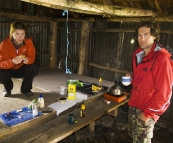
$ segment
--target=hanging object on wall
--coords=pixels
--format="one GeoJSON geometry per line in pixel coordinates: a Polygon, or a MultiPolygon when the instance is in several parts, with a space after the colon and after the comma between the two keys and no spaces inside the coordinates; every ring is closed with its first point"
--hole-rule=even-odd
{"type": "Polygon", "coordinates": [[[63,11],[62,16],[65,16],[66,14],[67,18],[66,23],[66,27],[67,41],[67,47],[66,52],[67,50],[66,55],[65,65],[66,67],[66,74],[71,74],[71,72],[68,68],[68,48],[69,44],[68,35],[68,10],[64,10],[64,13],[63,11]]]}

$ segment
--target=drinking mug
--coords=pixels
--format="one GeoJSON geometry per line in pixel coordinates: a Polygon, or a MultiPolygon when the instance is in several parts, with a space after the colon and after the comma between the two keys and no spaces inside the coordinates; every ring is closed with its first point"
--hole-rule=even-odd
{"type": "Polygon", "coordinates": [[[65,95],[66,93],[66,87],[64,86],[60,86],[60,95],[65,95]]]}
{"type": "Polygon", "coordinates": [[[129,76],[123,76],[122,79],[122,84],[126,86],[130,85],[131,83],[131,77],[129,76]]]}
{"type": "Polygon", "coordinates": [[[68,123],[70,124],[74,124],[78,122],[77,117],[73,114],[69,114],[68,117],[68,123]]]}

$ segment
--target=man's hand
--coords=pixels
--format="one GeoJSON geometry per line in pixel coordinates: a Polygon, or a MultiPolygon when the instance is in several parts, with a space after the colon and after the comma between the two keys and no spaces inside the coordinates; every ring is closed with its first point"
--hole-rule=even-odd
{"type": "Polygon", "coordinates": [[[145,116],[142,111],[139,115],[140,119],[144,121],[145,122],[146,122],[150,119],[146,117],[145,116]]]}

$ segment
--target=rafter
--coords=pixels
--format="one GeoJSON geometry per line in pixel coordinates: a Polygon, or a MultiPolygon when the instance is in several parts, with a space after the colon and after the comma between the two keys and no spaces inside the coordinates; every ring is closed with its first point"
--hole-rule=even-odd
{"type": "Polygon", "coordinates": [[[156,0],[155,1],[156,8],[159,14],[161,15],[162,13],[162,9],[160,7],[159,2],[160,1],[156,0]]]}
{"type": "Polygon", "coordinates": [[[98,15],[102,15],[106,17],[117,16],[121,16],[126,17],[130,16],[137,17],[156,16],[156,13],[149,10],[138,9],[132,8],[127,8],[116,6],[96,4],[83,1],[79,1],[63,0],[48,0],[50,1],[44,0],[20,0],[22,1],[35,4],[38,5],[40,5],[56,9],[63,9],[61,10],[67,9],[70,11],[81,13],[84,13],[98,15]]]}
{"type": "Polygon", "coordinates": [[[148,3],[150,7],[148,8],[153,9],[155,10],[156,9],[155,5],[154,0],[148,0],[148,3]]]}
{"type": "MultiPolygon", "coordinates": [[[[17,19],[24,20],[28,19],[26,20],[30,20],[33,21],[31,20],[42,22],[65,22],[66,20],[66,18],[60,18],[46,17],[34,16],[22,14],[18,14],[7,12],[2,12],[1,10],[0,15],[0,16],[12,18],[17,19]]],[[[124,22],[138,22],[148,20],[152,20],[150,19],[160,22],[173,22],[173,16],[169,16],[165,17],[144,17],[138,18],[132,17],[134,18],[130,17],[110,17],[106,18],[106,21],[114,21],[121,22],[119,21],[124,22]]],[[[92,17],[85,18],[79,17],[77,18],[69,18],[69,21],[86,21],[86,20],[90,21],[94,21],[96,20],[92,17]]]]}
{"type": "MultiPolygon", "coordinates": [[[[160,1],[156,0],[157,4],[158,5],[160,5],[157,7],[161,8],[158,10],[161,10],[162,13],[160,14],[164,16],[165,14],[165,16],[168,15],[167,6],[168,6],[165,0],[158,0],[160,1]]],[[[167,0],[167,2],[168,2],[168,1],[167,0]]]]}

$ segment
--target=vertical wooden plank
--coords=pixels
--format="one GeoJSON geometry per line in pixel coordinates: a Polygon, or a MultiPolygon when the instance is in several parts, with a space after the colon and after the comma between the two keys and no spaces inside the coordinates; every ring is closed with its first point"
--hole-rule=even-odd
{"type": "Polygon", "coordinates": [[[81,34],[80,43],[79,59],[79,64],[78,73],[79,75],[83,75],[85,73],[86,75],[87,70],[85,70],[87,66],[88,62],[87,64],[88,60],[88,55],[89,37],[91,25],[92,24],[88,21],[84,21],[82,24],[81,34]]]}
{"type": "Polygon", "coordinates": [[[49,45],[50,57],[50,68],[53,69],[57,67],[57,33],[58,23],[56,22],[51,22],[50,25],[50,41],[49,45]]]}
{"type": "MultiPolygon", "coordinates": [[[[20,2],[22,3],[22,10],[24,13],[28,13],[28,3],[24,2],[20,2]]],[[[9,0],[9,2],[10,2],[10,1],[9,0]]]]}
{"type": "MultiPolygon", "coordinates": [[[[116,57],[117,55],[116,62],[116,67],[117,69],[121,69],[122,54],[122,47],[123,49],[122,45],[123,47],[124,37],[124,32],[120,33],[119,32],[118,45],[117,49],[117,53],[116,57]]],[[[119,76],[118,73],[115,73],[115,78],[117,81],[119,76]]]]}

